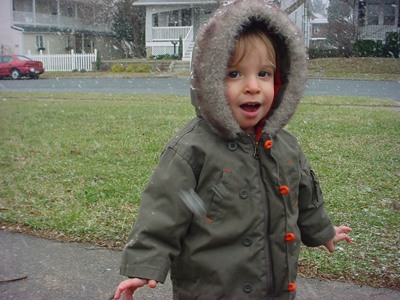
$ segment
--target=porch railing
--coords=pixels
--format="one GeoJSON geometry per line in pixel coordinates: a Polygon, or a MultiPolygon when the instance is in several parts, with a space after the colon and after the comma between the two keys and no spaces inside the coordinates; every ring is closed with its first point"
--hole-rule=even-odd
{"type": "Polygon", "coordinates": [[[69,28],[95,31],[100,32],[109,32],[112,30],[109,26],[102,24],[96,24],[94,20],[54,15],[44,14],[39,13],[19,12],[13,11],[13,23],[17,25],[42,26],[46,26],[60,28],[69,28]]]}
{"type": "Polygon", "coordinates": [[[387,32],[398,32],[399,29],[398,29],[396,25],[367,25],[365,26],[360,26],[358,27],[359,33],[359,37],[362,39],[377,39],[385,41],[387,32]]]}
{"type": "MultiPolygon", "coordinates": [[[[191,27],[185,38],[183,40],[183,56],[185,56],[189,47],[193,41],[194,40],[193,27],[191,27]]],[[[190,57],[188,58],[191,58],[191,54],[190,52],[190,57]]]]}
{"type": "Polygon", "coordinates": [[[183,39],[187,36],[189,32],[192,28],[192,26],[187,26],[183,27],[153,27],[152,30],[152,40],[155,41],[170,41],[174,40],[178,41],[180,37],[183,39]]]}

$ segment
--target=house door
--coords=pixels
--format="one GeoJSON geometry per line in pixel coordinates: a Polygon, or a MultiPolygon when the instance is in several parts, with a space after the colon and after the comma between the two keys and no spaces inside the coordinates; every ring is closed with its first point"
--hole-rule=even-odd
{"type": "Polygon", "coordinates": [[[91,37],[86,35],[82,33],[83,34],[77,34],[76,37],[76,53],[93,53],[94,51],[94,45],[93,41],[91,37]]]}

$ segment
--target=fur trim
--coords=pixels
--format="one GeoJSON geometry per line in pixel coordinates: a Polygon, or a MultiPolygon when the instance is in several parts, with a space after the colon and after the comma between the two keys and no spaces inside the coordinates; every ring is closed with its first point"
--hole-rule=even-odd
{"type": "Polygon", "coordinates": [[[224,80],[226,75],[230,57],[235,45],[235,40],[243,25],[249,25],[251,19],[263,22],[268,30],[275,34],[280,61],[279,65],[282,85],[277,95],[273,106],[264,125],[263,131],[273,136],[288,123],[294,112],[304,90],[307,79],[308,66],[304,44],[299,30],[282,10],[272,3],[266,0],[236,0],[225,5],[218,9],[205,25],[198,31],[192,62],[192,77],[191,81],[192,95],[192,102],[198,112],[206,119],[213,129],[225,138],[233,139],[242,131],[231,110],[226,97],[224,80]]]}

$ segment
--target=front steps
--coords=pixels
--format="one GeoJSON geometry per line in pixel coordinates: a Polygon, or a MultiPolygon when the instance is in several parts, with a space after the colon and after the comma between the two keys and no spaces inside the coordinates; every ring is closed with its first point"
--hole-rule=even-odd
{"type": "Polygon", "coordinates": [[[190,61],[184,60],[180,60],[182,61],[174,61],[170,64],[169,68],[169,72],[178,73],[190,73],[190,61]]]}

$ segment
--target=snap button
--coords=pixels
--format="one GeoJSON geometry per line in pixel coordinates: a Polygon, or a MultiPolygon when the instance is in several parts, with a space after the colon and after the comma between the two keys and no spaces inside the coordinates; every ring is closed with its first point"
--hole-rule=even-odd
{"type": "Polygon", "coordinates": [[[248,247],[252,245],[252,239],[249,237],[245,237],[243,240],[243,242],[244,246],[248,247]]]}
{"type": "Polygon", "coordinates": [[[290,292],[294,292],[296,289],[296,284],[294,283],[289,283],[289,284],[288,288],[290,292]]]}
{"type": "Polygon", "coordinates": [[[252,292],[253,288],[251,283],[245,283],[243,287],[243,291],[246,293],[248,293],[252,292]]]}
{"type": "Polygon", "coordinates": [[[230,151],[234,151],[236,150],[238,146],[236,142],[229,142],[228,144],[228,148],[230,151]]]}
{"type": "Polygon", "coordinates": [[[272,146],[272,140],[267,140],[264,144],[264,148],[266,149],[270,149],[272,146]]]}
{"type": "Polygon", "coordinates": [[[291,242],[295,240],[295,235],[292,233],[288,233],[287,235],[286,233],[285,239],[287,242],[291,242]]]}
{"type": "Polygon", "coordinates": [[[278,189],[280,189],[280,193],[284,195],[288,194],[289,192],[289,188],[286,186],[282,186],[278,189]]]}
{"type": "Polygon", "coordinates": [[[242,189],[240,192],[240,198],[244,199],[248,198],[248,191],[246,189],[242,189]]]}

